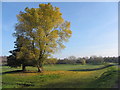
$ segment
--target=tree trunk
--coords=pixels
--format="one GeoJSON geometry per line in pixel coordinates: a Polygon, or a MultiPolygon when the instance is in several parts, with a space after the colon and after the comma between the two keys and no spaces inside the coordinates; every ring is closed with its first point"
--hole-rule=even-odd
{"type": "Polygon", "coordinates": [[[41,49],[40,52],[39,58],[37,63],[38,71],[39,72],[41,72],[42,74],[43,70],[42,64],[43,60],[42,62],[43,57],[42,59],[43,56],[42,51],[41,49]]]}
{"type": "Polygon", "coordinates": [[[42,63],[39,63],[38,68],[38,72],[41,72],[42,74],[43,70],[42,63]]]}
{"type": "Polygon", "coordinates": [[[38,67],[38,72],[42,73],[43,71],[43,67],[38,67]]]}
{"type": "Polygon", "coordinates": [[[22,71],[26,71],[26,67],[23,63],[22,66],[22,71]]]}

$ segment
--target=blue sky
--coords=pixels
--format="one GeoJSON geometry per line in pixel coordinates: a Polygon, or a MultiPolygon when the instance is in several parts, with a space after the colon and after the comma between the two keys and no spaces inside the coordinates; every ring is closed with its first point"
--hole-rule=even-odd
{"type": "MultiPolygon", "coordinates": [[[[51,4],[54,6],[59,7],[61,12],[64,19],[71,22],[71,29],[73,33],[71,39],[70,37],[69,42],[65,43],[66,48],[63,50],[61,50],[54,55],[54,57],[60,58],[64,58],[72,55],[78,57],[89,56],[93,55],[102,56],[117,56],[118,54],[118,3],[116,2],[71,2],[62,2],[56,3],[58,2],[52,2],[51,4]]],[[[26,7],[33,8],[37,8],[40,3],[38,2],[34,3],[28,2],[24,3],[16,2],[18,3],[7,2],[3,2],[2,5],[2,55],[9,55],[9,51],[14,49],[14,43],[15,39],[12,35],[13,31],[14,33],[14,28],[15,24],[17,21],[16,15],[19,14],[19,11],[24,11],[25,6],[26,7]]]]}

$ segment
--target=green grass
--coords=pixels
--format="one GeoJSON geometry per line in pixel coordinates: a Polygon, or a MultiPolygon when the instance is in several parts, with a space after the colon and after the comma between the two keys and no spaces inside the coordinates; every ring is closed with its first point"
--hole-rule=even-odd
{"type": "MultiPolygon", "coordinates": [[[[83,69],[91,69],[98,68],[103,66],[105,65],[78,65],[80,64],[76,65],[64,64],[61,64],[57,65],[46,65],[44,66],[44,70],[51,71],[56,71],[61,70],[66,71],[70,70],[83,69]]],[[[16,70],[21,70],[21,68],[20,67],[16,68],[11,68],[7,66],[3,66],[5,67],[2,67],[2,72],[4,72],[16,70]]],[[[28,66],[27,68],[26,66],[27,70],[30,70],[37,71],[37,68],[36,67],[32,67],[28,66]]]]}
{"type": "Polygon", "coordinates": [[[109,88],[113,87],[114,88],[117,84],[118,86],[118,77],[119,75],[118,74],[120,74],[120,73],[118,73],[118,68],[119,67],[114,67],[116,66],[107,68],[107,71],[106,71],[100,75],[101,76],[94,81],[92,82],[95,83],[90,85],[90,86],[96,88],[106,88],[104,87],[109,88]],[[95,85],[94,86],[94,84],[95,84],[95,85]]]}
{"type": "Polygon", "coordinates": [[[76,65],[71,65],[67,64],[69,65],[52,65],[54,66],[48,65],[44,67],[46,71],[47,70],[52,70],[50,71],[58,70],[62,70],[66,71],[70,70],[83,69],[91,69],[98,68],[103,66],[105,65],[78,65],[80,64],[76,65]]]}
{"type": "MultiPolygon", "coordinates": [[[[2,84],[3,84],[3,88],[96,88],[100,87],[105,88],[110,88],[115,86],[117,79],[117,75],[118,75],[116,71],[117,71],[117,66],[114,66],[99,70],[93,71],[70,71],[68,70],[83,69],[89,69],[98,68],[103,66],[105,65],[56,65],[52,66],[50,65],[46,65],[48,66],[44,66],[45,72],[43,73],[18,73],[4,74],[2,78],[3,79],[2,84]]],[[[12,68],[12,69],[6,66],[5,66],[1,69],[3,69],[3,72],[16,70],[20,70],[22,68],[15,68],[17,69],[12,68]]],[[[27,67],[27,70],[37,70],[37,68],[33,67],[27,67]]]]}

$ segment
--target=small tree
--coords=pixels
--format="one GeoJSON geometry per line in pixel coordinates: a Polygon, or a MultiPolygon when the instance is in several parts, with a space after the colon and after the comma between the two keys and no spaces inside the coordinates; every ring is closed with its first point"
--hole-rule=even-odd
{"type": "Polygon", "coordinates": [[[21,61],[16,58],[16,55],[18,51],[18,49],[16,49],[14,50],[9,52],[13,55],[8,56],[7,59],[7,65],[11,67],[16,67],[21,66],[21,61]]]}
{"type": "Polygon", "coordinates": [[[86,60],[84,59],[82,59],[81,62],[82,65],[85,65],[86,64],[86,60]]]}
{"type": "Polygon", "coordinates": [[[16,49],[12,51],[10,51],[11,54],[8,58],[7,63],[8,61],[8,66],[15,67],[21,66],[22,64],[22,70],[25,71],[26,71],[26,66],[30,65],[34,65],[36,63],[32,60],[35,59],[32,57],[34,57],[32,52],[30,48],[30,43],[28,38],[24,38],[23,36],[18,36],[15,43],[15,47],[16,49]]]}

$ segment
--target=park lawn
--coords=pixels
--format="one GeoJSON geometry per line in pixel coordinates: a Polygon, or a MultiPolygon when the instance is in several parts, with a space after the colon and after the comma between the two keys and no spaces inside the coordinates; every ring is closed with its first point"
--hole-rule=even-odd
{"type": "MultiPolygon", "coordinates": [[[[32,73],[26,73],[18,72],[20,73],[3,74],[2,79],[3,88],[96,88],[100,87],[107,88],[113,87],[117,79],[117,75],[118,75],[116,71],[117,71],[117,67],[115,66],[114,66],[107,68],[99,70],[91,71],[70,71],[68,70],[79,69],[85,69],[92,68],[90,69],[101,67],[102,65],[98,66],[100,65],[56,65],[52,66],[48,65],[44,67],[46,71],[43,72],[45,73],[30,72],[32,73]]],[[[4,68],[3,66],[3,72],[11,70],[11,69],[5,66],[4,68]],[[10,70],[7,70],[8,69],[10,70]]],[[[27,69],[36,70],[36,68],[31,67],[27,67],[27,69]]],[[[17,69],[13,69],[16,70],[21,69],[19,68],[17,69]]]]}

